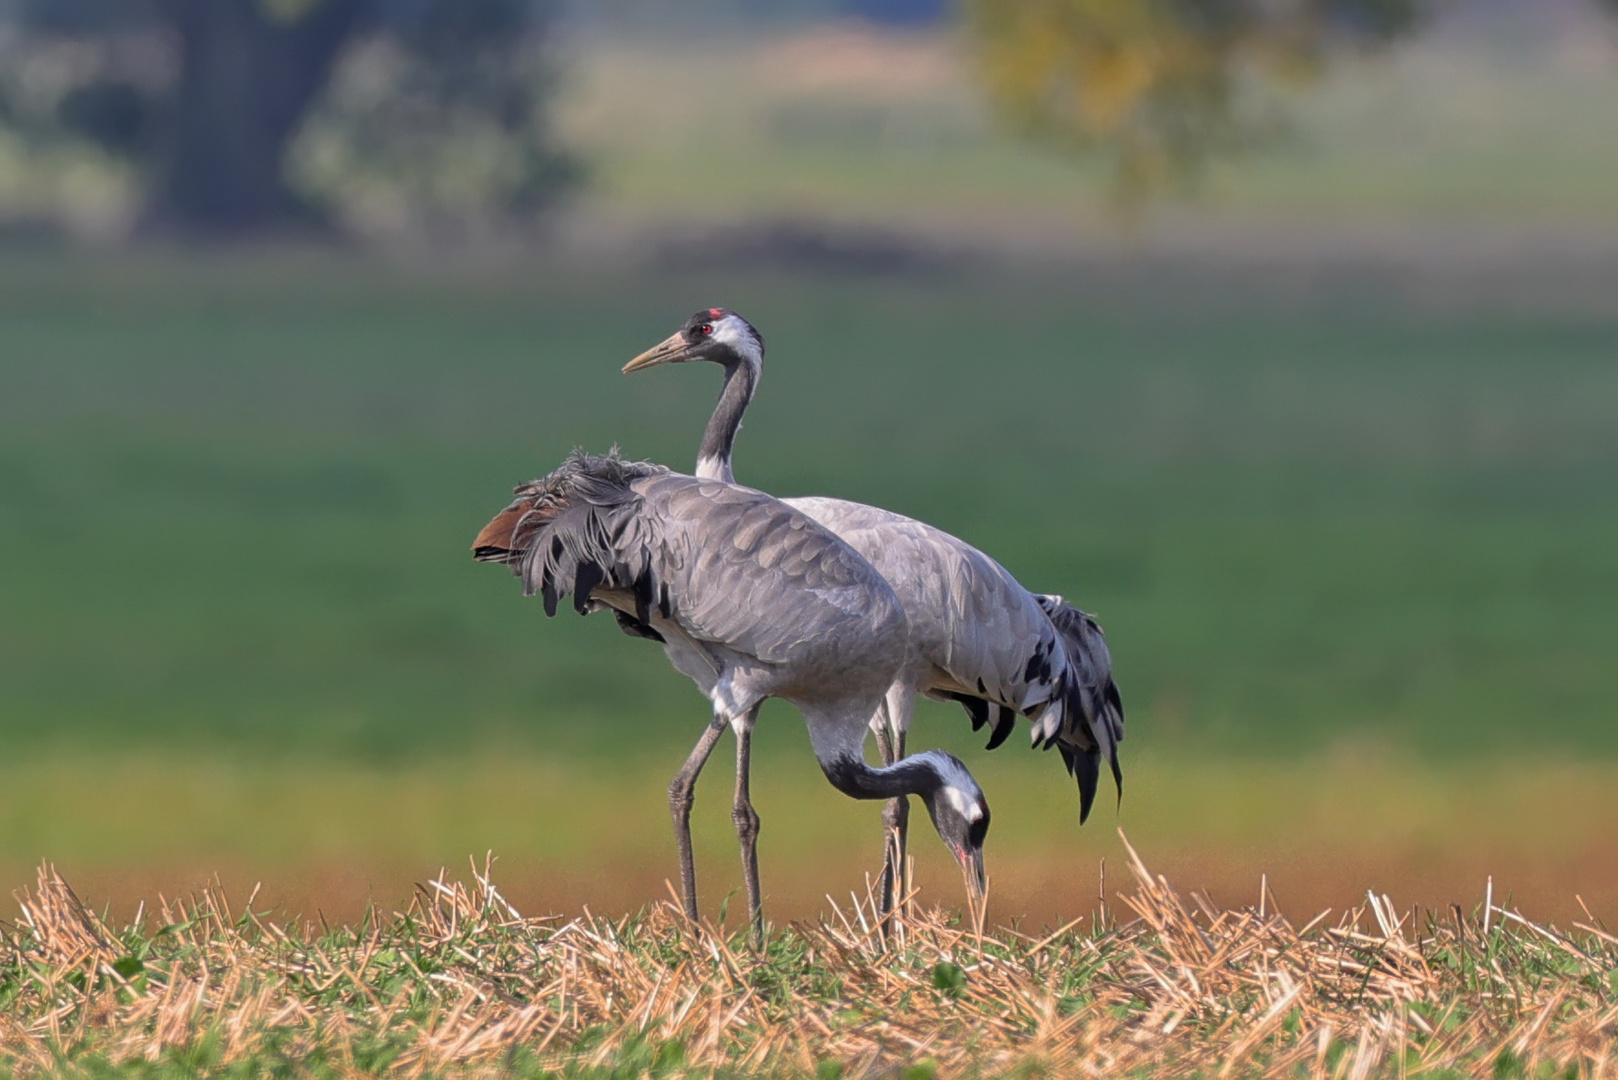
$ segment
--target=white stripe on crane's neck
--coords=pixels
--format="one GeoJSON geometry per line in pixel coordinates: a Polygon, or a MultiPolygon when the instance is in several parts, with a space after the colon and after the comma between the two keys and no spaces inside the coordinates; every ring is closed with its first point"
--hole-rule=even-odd
{"type": "Polygon", "coordinates": [[[698,458],[694,474],[699,479],[722,481],[726,483],[735,483],[735,476],[729,459],[719,459],[703,456],[698,458]]]}
{"type": "Polygon", "coordinates": [[[729,347],[737,358],[726,363],[724,384],[718,401],[705,430],[699,449],[695,475],[699,478],[735,482],[732,464],[732,456],[735,437],[742,424],[742,418],[755,391],[762,369],[763,353],[757,338],[745,322],[735,315],[729,315],[715,325],[712,340],[729,347]]]}

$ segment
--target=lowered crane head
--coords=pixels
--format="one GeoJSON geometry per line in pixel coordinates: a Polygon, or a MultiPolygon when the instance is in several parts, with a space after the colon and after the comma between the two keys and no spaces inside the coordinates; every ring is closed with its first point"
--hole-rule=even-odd
{"type": "Polygon", "coordinates": [[[903,757],[893,765],[873,769],[853,750],[821,757],[822,770],[835,787],[854,798],[882,799],[915,795],[923,801],[936,830],[962,869],[969,899],[976,910],[988,891],[983,849],[990,821],[989,807],[981,789],[964,764],[950,753],[934,749],[903,757]]]}
{"type": "Polygon", "coordinates": [[[990,822],[989,808],[982,790],[963,763],[943,751],[928,751],[905,760],[927,759],[939,781],[938,787],[917,792],[926,806],[936,830],[961,867],[969,898],[976,909],[988,893],[983,848],[990,822]]]}
{"type": "Polygon", "coordinates": [[[699,360],[718,363],[727,368],[745,363],[756,370],[762,365],[765,348],[762,336],[749,322],[736,313],[723,308],[710,308],[696,312],[670,337],[628,362],[623,369],[624,374],[665,363],[680,363],[699,360]]]}

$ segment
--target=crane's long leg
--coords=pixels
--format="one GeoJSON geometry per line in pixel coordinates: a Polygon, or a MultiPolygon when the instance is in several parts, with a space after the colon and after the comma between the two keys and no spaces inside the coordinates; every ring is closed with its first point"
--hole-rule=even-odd
{"type": "MultiPolygon", "coordinates": [[[[881,915],[885,916],[899,906],[907,893],[906,864],[909,805],[907,796],[889,799],[883,811],[884,839],[884,867],[881,882],[881,915]]],[[[883,723],[876,727],[877,743],[884,765],[892,765],[905,756],[906,738],[910,710],[913,706],[914,692],[907,687],[895,685],[885,698],[882,713],[883,723]]]]}
{"type": "Polygon", "coordinates": [[[726,726],[725,720],[717,714],[707,727],[669,787],[669,803],[679,849],[682,895],[686,915],[694,922],[698,920],[694,858],[689,822],[695,783],[726,726]]]}
{"type": "Polygon", "coordinates": [[[751,738],[760,708],[756,705],[742,716],[731,721],[737,742],[736,782],[733,816],[740,846],[752,934],[756,948],[762,948],[764,928],[756,846],[760,822],[750,800],[750,768],[751,738]]]}
{"type": "MultiPolygon", "coordinates": [[[[895,896],[896,901],[901,903],[908,890],[907,864],[908,842],[908,825],[910,806],[908,798],[900,798],[890,802],[891,820],[888,825],[892,832],[897,886],[895,896]]],[[[895,745],[895,761],[901,760],[907,754],[907,731],[899,730],[894,733],[895,745]]]]}
{"type": "MultiPolygon", "coordinates": [[[[894,825],[907,810],[908,798],[898,797],[887,800],[883,811],[883,843],[884,861],[878,891],[879,917],[886,927],[888,917],[895,907],[902,887],[899,880],[903,869],[896,856],[894,825]]],[[[873,727],[882,766],[891,766],[897,759],[887,719],[884,713],[881,723],[873,727]]]]}

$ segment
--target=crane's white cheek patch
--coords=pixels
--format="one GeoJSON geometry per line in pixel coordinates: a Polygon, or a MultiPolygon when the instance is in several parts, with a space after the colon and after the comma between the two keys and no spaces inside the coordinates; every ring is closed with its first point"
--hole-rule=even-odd
{"type": "Polygon", "coordinates": [[[977,821],[981,816],[981,811],[975,797],[955,787],[950,786],[942,789],[941,793],[946,802],[969,823],[977,821]]]}
{"type": "Polygon", "coordinates": [[[762,357],[757,342],[738,316],[731,315],[716,324],[712,336],[712,340],[730,347],[751,364],[756,366],[762,363],[762,357]]]}

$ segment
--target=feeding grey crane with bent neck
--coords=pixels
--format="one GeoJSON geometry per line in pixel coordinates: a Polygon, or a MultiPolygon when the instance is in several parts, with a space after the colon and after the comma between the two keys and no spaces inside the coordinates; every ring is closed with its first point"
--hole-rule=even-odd
{"type": "Polygon", "coordinates": [[[856,799],[885,799],[917,794],[927,807],[940,836],[959,861],[975,908],[985,888],[982,848],[989,822],[988,805],[966,767],[949,754],[932,750],[873,768],[862,759],[866,725],[909,655],[908,626],[899,600],[883,577],[852,547],[802,513],[763,493],[731,483],[676,474],[661,466],[575,453],[549,475],[516,488],[516,499],[481,531],[472,548],[477,560],[510,563],[528,595],[541,594],[548,617],[569,593],[580,614],[611,608],[624,630],[664,643],[667,656],[711,700],[713,718],[668,789],[679,849],[683,904],[690,919],[699,917],[689,821],[695,781],[726,725],[738,740],[734,811],[754,938],[763,936],[756,844],[759,824],[749,791],[751,736],[764,699],[782,697],[802,711],[818,763],[833,786],[856,799]]]}
{"type": "MultiPolygon", "coordinates": [[[[994,560],[962,540],[929,525],[889,511],[841,499],[810,497],[781,500],[836,533],[864,556],[892,585],[910,623],[912,650],[870,721],[885,763],[902,758],[916,694],[963,704],[976,730],[993,720],[990,750],[1007,739],[1019,714],[1031,720],[1033,745],[1057,748],[1080,790],[1080,821],[1087,819],[1098,788],[1100,761],[1106,758],[1121,795],[1117,745],[1123,736],[1123,711],[1102,632],[1094,619],[1056,596],[1032,594],[994,560]]],[[[761,375],[765,348],[761,334],[740,315],[719,307],[696,312],[676,333],[626,364],[626,374],[668,362],[711,361],[724,368],[723,390],[702,436],[695,475],[733,482],[733,443],[761,375]]],[[[908,803],[899,796],[885,808],[884,902],[902,896],[908,803]]]]}

